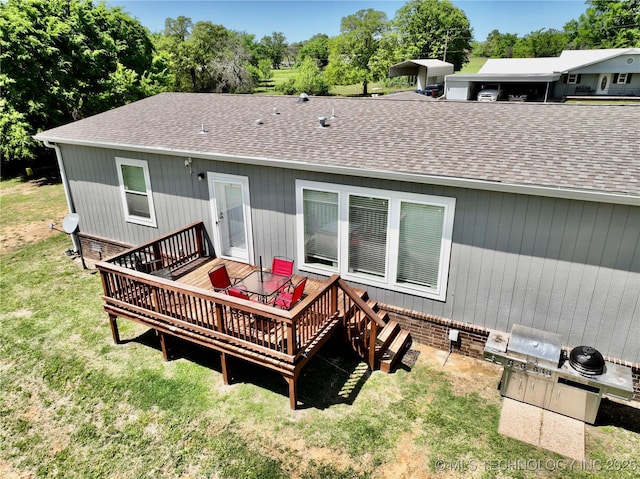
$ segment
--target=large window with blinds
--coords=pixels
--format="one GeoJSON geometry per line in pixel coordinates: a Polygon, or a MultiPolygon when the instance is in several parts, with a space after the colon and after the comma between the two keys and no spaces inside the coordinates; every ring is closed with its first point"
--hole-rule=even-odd
{"type": "Polygon", "coordinates": [[[156,221],[149,175],[148,165],[146,161],[142,160],[123,158],[116,158],[116,163],[121,195],[126,221],[149,226],[156,227],[156,221]]]}
{"type": "Polygon", "coordinates": [[[300,269],[323,274],[339,273],[346,279],[440,300],[445,300],[455,205],[455,198],[424,195],[304,181],[300,180],[297,184],[298,242],[298,258],[300,269]]]}

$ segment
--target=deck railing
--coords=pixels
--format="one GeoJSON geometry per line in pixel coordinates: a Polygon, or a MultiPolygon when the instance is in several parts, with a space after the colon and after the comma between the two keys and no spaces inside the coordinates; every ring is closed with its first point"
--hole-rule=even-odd
{"type": "Polygon", "coordinates": [[[205,240],[203,223],[198,222],[145,244],[138,246],[97,265],[102,278],[105,308],[112,317],[122,316],[142,322],[162,331],[189,338],[201,335],[294,364],[301,356],[305,356],[331,326],[341,317],[353,347],[373,369],[375,362],[375,347],[378,330],[385,325],[373,310],[337,275],[332,276],[320,289],[314,289],[290,311],[234,297],[171,280],[165,275],[157,274],[161,270],[175,271],[196,260],[208,256],[208,247],[205,240]]]}
{"type": "Polygon", "coordinates": [[[99,263],[97,266],[101,273],[104,292],[105,309],[112,315],[129,317],[164,329],[180,328],[220,340],[234,343],[245,348],[289,362],[293,362],[300,357],[336,316],[337,310],[335,298],[337,277],[306,299],[291,311],[287,311],[158,277],[110,263],[99,263]]]}
{"type": "Polygon", "coordinates": [[[111,258],[107,262],[146,273],[152,273],[163,270],[172,272],[200,258],[210,256],[209,247],[205,239],[204,226],[203,222],[196,222],[147,243],[137,246],[111,258]]]}
{"type": "Polygon", "coordinates": [[[376,363],[376,345],[379,331],[385,326],[384,322],[372,308],[343,280],[339,279],[336,284],[343,293],[341,309],[345,312],[343,316],[344,327],[347,333],[347,337],[353,348],[368,364],[373,371],[376,363]]]}

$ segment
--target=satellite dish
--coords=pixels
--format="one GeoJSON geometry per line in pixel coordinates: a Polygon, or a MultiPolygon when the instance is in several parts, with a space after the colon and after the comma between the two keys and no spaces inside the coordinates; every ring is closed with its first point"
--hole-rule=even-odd
{"type": "Polygon", "coordinates": [[[75,233],[78,229],[80,219],[78,214],[73,213],[64,217],[62,224],[63,229],[65,233],[70,234],[75,233]]]}

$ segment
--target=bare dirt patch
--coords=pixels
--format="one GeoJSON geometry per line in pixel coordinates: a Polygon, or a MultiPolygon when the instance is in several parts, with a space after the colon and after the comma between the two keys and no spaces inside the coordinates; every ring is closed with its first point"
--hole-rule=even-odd
{"type": "Polygon", "coordinates": [[[4,185],[0,190],[0,209],[2,217],[0,232],[0,254],[6,253],[17,247],[26,243],[35,243],[61,233],[48,227],[50,223],[60,224],[62,219],[67,212],[67,208],[63,195],[52,201],[48,201],[49,192],[53,189],[61,189],[61,185],[48,185],[36,180],[27,182],[4,185]],[[40,196],[47,196],[47,201],[41,201],[40,196]],[[13,200],[20,197],[20,201],[13,200]]]}
{"type": "Polygon", "coordinates": [[[23,471],[19,471],[13,468],[8,464],[1,460],[0,461],[0,478],[26,479],[35,477],[35,474],[29,472],[23,471]]]}
{"type": "Polygon", "coordinates": [[[418,361],[429,365],[446,373],[456,395],[463,395],[474,393],[488,400],[499,401],[500,396],[497,390],[502,372],[502,367],[498,365],[459,354],[454,351],[450,354],[446,351],[441,350],[414,342],[412,348],[420,352],[418,361]]]}
{"type": "MultiPolygon", "coordinates": [[[[7,226],[2,228],[2,235],[0,241],[0,254],[3,254],[17,247],[26,243],[36,243],[52,236],[60,234],[59,232],[49,229],[48,225],[50,222],[45,221],[41,222],[37,222],[16,226],[7,226]]],[[[63,216],[64,211],[60,212],[63,216]]]]}

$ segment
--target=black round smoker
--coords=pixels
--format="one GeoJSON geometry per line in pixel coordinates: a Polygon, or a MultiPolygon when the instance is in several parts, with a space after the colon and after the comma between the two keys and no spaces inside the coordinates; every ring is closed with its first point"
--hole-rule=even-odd
{"type": "Polygon", "coordinates": [[[578,346],[572,349],[569,356],[569,363],[573,368],[582,374],[593,376],[603,374],[605,367],[605,361],[601,353],[591,346],[578,346]]]}

